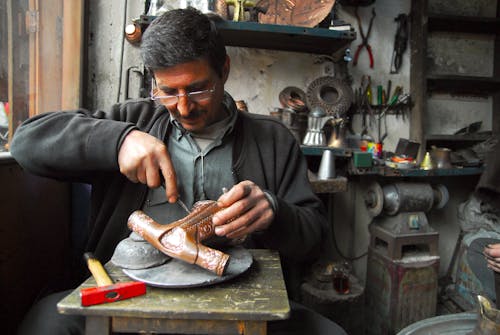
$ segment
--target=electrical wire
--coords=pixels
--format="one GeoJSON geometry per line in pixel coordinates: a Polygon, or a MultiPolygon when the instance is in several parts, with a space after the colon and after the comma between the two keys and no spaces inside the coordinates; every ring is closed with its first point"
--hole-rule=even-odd
{"type": "MultiPolygon", "coordinates": [[[[124,53],[125,41],[125,36],[122,34],[121,48],[120,61],[119,73],[118,88],[116,103],[120,102],[120,98],[121,92],[123,73],[122,74],[123,68],[124,53]]],[[[128,0],[125,0],[124,4],[123,17],[123,27],[122,32],[125,31],[127,16],[128,0]]]]}

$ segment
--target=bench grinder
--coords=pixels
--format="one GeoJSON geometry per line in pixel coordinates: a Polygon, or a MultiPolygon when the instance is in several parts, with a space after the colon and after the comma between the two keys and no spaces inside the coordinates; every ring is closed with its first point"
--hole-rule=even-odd
{"type": "Polygon", "coordinates": [[[435,315],[437,304],[439,261],[438,244],[439,234],[429,225],[425,212],[444,207],[449,198],[448,190],[442,185],[432,186],[428,183],[406,182],[398,182],[381,186],[375,182],[369,186],[364,198],[367,208],[373,219],[369,226],[370,238],[367,265],[366,290],[366,300],[367,334],[394,334],[406,326],[415,322],[435,315]]]}

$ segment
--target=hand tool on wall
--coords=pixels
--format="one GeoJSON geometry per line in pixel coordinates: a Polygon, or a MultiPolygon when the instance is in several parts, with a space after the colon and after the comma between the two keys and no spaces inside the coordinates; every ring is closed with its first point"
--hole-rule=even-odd
{"type": "Polygon", "coordinates": [[[374,61],[373,56],[372,49],[368,41],[371,31],[374,19],[376,15],[374,7],[372,10],[372,14],[366,35],[364,34],[360,17],[358,13],[358,6],[355,10],[355,14],[358,24],[358,28],[362,39],[362,43],[357,47],[354,57],[353,62],[353,66],[356,66],[358,61],[359,55],[363,48],[367,50],[370,62],[370,68],[374,68],[374,61]]]}
{"type": "Polygon", "coordinates": [[[407,47],[408,33],[408,16],[405,14],[400,14],[394,19],[398,24],[394,42],[394,48],[392,56],[390,73],[394,74],[398,73],[400,68],[402,64],[402,56],[407,47]]]}
{"type": "Polygon", "coordinates": [[[142,282],[129,282],[113,283],[111,279],[102,265],[93,255],[92,253],[85,253],[84,256],[85,261],[97,284],[97,287],[81,289],[80,294],[82,306],[90,306],[98,304],[113,302],[130,298],[142,295],[146,293],[146,285],[142,282]]]}
{"type": "Polygon", "coordinates": [[[500,273],[495,271],[494,274],[495,280],[494,278],[495,283],[495,287],[496,301],[497,308],[500,308],[500,273]]]}

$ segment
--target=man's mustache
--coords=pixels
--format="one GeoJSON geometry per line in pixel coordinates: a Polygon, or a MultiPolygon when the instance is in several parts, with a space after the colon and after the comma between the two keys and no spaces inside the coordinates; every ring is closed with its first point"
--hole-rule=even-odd
{"type": "Polygon", "coordinates": [[[171,112],[176,119],[185,119],[183,120],[195,119],[205,113],[205,112],[206,111],[197,109],[197,110],[191,110],[187,116],[181,116],[178,110],[171,112]]]}

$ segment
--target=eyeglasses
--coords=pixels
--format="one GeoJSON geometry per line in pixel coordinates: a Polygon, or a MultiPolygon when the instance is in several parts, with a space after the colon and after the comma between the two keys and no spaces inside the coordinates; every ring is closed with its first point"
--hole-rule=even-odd
{"type": "Polygon", "coordinates": [[[158,95],[164,92],[157,88],[155,80],[153,78],[151,87],[150,98],[153,100],[159,100],[165,105],[174,105],[178,103],[179,98],[185,96],[189,99],[194,102],[200,102],[205,101],[211,98],[216,86],[215,83],[211,89],[184,93],[171,95],[158,95]]]}

